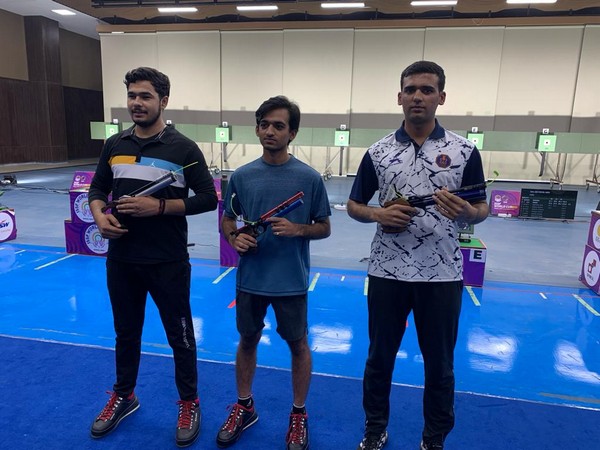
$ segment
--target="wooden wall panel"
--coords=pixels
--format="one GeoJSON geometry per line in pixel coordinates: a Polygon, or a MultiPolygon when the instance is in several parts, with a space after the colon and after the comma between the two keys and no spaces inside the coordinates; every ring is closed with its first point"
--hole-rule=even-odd
{"type": "Polygon", "coordinates": [[[58,86],[37,82],[30,82],[0,78],[0,158],[0,164],[35,162],[54,162],[97,157],[101,151],[102,141],[91,141],[89,122],[103,120],[103,111],[102,92],[58,86]]]}
{"type": "Polygon", "coordinates": [[[103,99],[102,92],[98,91],[64,87],[64,94],[65,114],[68,154],[68,160],[99,157],[101,151],[103,142],[91,139],[90,130],[90,122],[103,122],[103,99]]]}
{"type": "Polygon", "coordinates": [[[43,81],[60,84],[62,82],[60,58],[59,32],[58,23],[50,19],[39,16],[26,16],[24,20],[26,43],[27,58],[30,81],[43,81]]]}

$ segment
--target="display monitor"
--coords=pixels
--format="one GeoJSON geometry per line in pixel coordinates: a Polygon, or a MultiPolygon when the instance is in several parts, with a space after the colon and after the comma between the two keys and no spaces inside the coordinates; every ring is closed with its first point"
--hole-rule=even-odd
{"type": "Polygon", "coordinates": [[[577,191],[544,189],[521,189],[521,196],[519,214],[520,218],[550,219],[573,220],[575,216],[575,212],[577,199],[577,191]]]}

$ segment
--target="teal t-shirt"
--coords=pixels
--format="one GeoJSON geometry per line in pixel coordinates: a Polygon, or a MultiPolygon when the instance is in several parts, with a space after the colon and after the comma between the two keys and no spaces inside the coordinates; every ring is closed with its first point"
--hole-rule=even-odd
{"type": "MultiPolygon", "coordinates": [[[[300,191],[304,193],[302,205],[284,216],[292,223],[309,224],[332,215],[324,183],[319,172],[292,156],[284,165],[269,165],[260,158],[237,169],[231,177],[224,200],[224,214],[232,218],[242,214],[245,220],[256,221],[262,215],[280,204],[300,191]]],[[[240,258],[237,273],[237,288],[242,291],[255,294],[270,296],[300,295],[307,292],[310,267],[309,239],[300,238],[275,237],[270,226],[257,238],[258,248],[256,252],[246,254],[240,258]]]]}

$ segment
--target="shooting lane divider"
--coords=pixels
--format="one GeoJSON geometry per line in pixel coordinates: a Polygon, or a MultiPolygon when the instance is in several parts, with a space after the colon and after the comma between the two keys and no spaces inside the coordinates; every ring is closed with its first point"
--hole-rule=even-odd
{"type": "Polygon", "coordinates": [[[315,287],[320,276],[320,274],[318,271],[314,276],[309,286],[308,291],[314,291],[315,287]]]}
{"type": "Polygon", "coordinates": [[[75,256],[75,254],[71,254],[66,256],[50,262],[46,264],[34,268],[34,270],[39,270],[47,267],[57,263],[75,256]]]}
{"type": "Polygon", "coordinates": [[[229,267],[229,268],[213,281],[212,284],[217,284],[224,278],[232,271],[236,268],[234,267],[229,267]]]}
{"type": "Polygon", "coordinates": [[[600,316],[600,313],[597,311],[590,305],[581,297],[579,295],[573,294],[573,297],[588,310],[595,316],[600,316]]]}
{"type": "Polygon", "coordinates": [[[466,289],[470,297],[473,302],[477,307],[481,306],[480,302],[478,300],[471,286],[466,286],[466,289]]]}

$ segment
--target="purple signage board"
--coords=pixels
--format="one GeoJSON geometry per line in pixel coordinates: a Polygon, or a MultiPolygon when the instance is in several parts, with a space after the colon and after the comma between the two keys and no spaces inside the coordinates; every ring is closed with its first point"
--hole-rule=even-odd
{"type": "Polygon", "coordinates": [[[75,223],[93,223],[94,221],[89,204],[87,191],[72,191],[69,193],[70,197],[70,201],[71,221],[75,223]]]}
{"type": "Polygon", "coordinates": [[[473,238],[466,242],[461,242],[461,251],[463,259],[463,281],[466,286],[482,286],[484,281],[485,271],[485,266],[487,253],[487,249],[485,245],[480,239],[473,238]]]}
{"type": "Polygon", "coordinates": [[[15,216],[14,211],[10,209],[2,209],[0,212],[0,242],[4,242],[10,240],[16,239],[17,235],[17,230],[15,216]]]}
{"type": "Polygon", "coordinates": [[[71,191],[75,191],[88,190],[90,186],[92,179],[95,173],[91,171],[76,171],[73,177],[72,183],[70,189],[71,191]]]}
{"type": "MultiPolygon", "coordinates": [[[[220,255],[220,265],[224,267],[236,267],[238,264],[239,256],[237,252],[231,247],[223,233],[219,231],[220,255]]],[[[220,226],[219,226],[224,210],[223,200],[219,200],[218,205],[218,226],[220,230],[220,226]]]]}
{"type": "Polygon", "coordinates": [[[225,193],[226,192],[222,192],[222,188],[221,179],[219,178],[214,178],[213,180],[215,188],[217,195],[219,201],[222,200],[225,193]]]}
{"type": "Polygon", "coordinates": [[[490,214],[505,217],[517,217],[519,214],[521,195],[520,191],[502,190],[492,190],[490,197],[490,214]]]}
{"type": "Polygon", "coordinates": [[[66,249],[67,253],[83,254],[90,255],[105,256],[108,250],[108,240],[102,237],[99,230],[95,224],[79,223],[74,223],[69,220],[65,220],[64,224],[65,230],[66,249]]]}
{"type": "Polygon", "coordinates": [[[592,247],[586,244],[584,252],[584,256],[581,270],[580,281],[596,293],[600,293],[600,256],[597,251],[592,247]]]}

